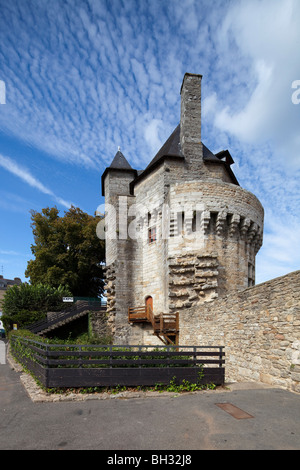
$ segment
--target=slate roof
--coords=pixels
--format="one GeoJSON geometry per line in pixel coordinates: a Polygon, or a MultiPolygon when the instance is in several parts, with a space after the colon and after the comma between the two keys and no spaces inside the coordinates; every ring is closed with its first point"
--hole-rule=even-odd
{"type": "MultiPolygon", "coordinates": [[[[104,172],[102,176],[102,193],[104,196],[104,179],[108,171],[117,171],[119,170],[128,172],[130,171],[135,173],[134,178],[131,184],[131,191],[133,194],[133,187],[136,182],[143,178],[163,162],[165,158],[180,159],[184,160],[184,157],[181,151],[180,144],[180,123],[172,133],[145,169],[138,171],[132,168],[120,150],[116,154],[111,164],[104,172]]],[[[234,184],[240,185],[239,184],[233,172],[230,167],[234,162],[228,150],[223,150],[214,155],[202,142],[203,148],[203,158],[206,163],[214,163],[223,164],[226,168],[234,184]]]]}
{"type": "Polygon", "coordinates": [[[181,153],[180,146],[180,125],[178,125],[164,144],[149,164],[144,171],[145,171],[157,163],[163,157],[175,157],[184,158],[183,154],[181,153]]]}
{"type": "Polygon", "coordinates": [[[143,178],[152,171],[159,165],[163,162],[165,158],[180,159],[184,160],[184,157],[181,151],[180,146],[180,125],[178,125],[167,140],[160,149],[155,156],[144,170],[138,172],[137,178],[131,183],[131,186],[137,181],[143,178]]]}
{"type": "Polygon", "coordinates": [[[101,179],[102,185],[101,183],[102,189],[102,196],[105,196],[104,183],[105,178],[106,176],[109,171],[116,171],[133,172],[136,177],[138,174],[137,170],[133,169],[129,163],[120,150],[118,150],[112,162],[109,167],[107,167],[102,175],[101,179]]]}
{"type": "Polygon", "coordinates": [[[127,170],[133,170],[133,169],[129,163],[120,150],[118,150],[110,166],[109,167],[110,169],[127,170]]]}
{"type": "MultiPolygon", "coordinates": [[[[142,178],[155,168],[166,158],[173,158],[184,159],[180,146],[180,123],[175,129],[167,140],[152,160],[144,170],[138,173],[137,178],[133,181],[132,185],[138,180],[142,178]]],[[[206,163],[212,163],[223,164],[226,168],[232,179],[235,184],[239,185],[239,184],[230,166],[234,162],[228,150],[222,151],[214,155],[202,142],[203,148],[203,158],[206,163]]]]}
{"type": "Polygon", "coordinates": [[[14,280],[8,279],[3,278],[2,274],[0,277],[0,289],[6,289],[8,286],[19,285],[22,283],[20,278],[14,278],[14,280]]]}

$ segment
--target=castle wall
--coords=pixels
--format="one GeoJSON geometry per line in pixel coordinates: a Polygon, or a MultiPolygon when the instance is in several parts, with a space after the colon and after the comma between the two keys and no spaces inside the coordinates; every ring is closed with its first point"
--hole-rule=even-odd
{"type": "Polygon", "coordinates": [[[231,293],[225,297],[183,311],[180,316],[180,345],[218,345],[225,346],[226,362],[226,381],[258,381],[295,391],[300,393],[300,270],[238,292],[231,293]]]}
{"type": "Polygon", "coordinates": [[[108,262],[106,269],[107,311],[115,344],[161,344],[160,340],[153,334],[152,326],[147,324],[129,325],[128,320],[128,307],[140,307],[144,305],[147,297],[151,296],[153,300],[153,308],[155,313],[165,312],[167,307],[166,303],[168,286],[167,277],[167,241],[162,236],[162,215],[165,188],[164,183],[165,176],[163,164],[135,186],[135,196],[126,196],[126,185],[118,186],[119,181],[115,176],[115,171],[107,183],[106,202],[117,207],[117,216],[107,220],[112,230],[116,232],[115,240],[106,235],[106,250],[108,262]],[[127,218],[123,222],[119,219],[120,201],[125,205],[127,200],[127,218]],[[149,233],[150,229],[155,229],[155,238],[154,242],[149,242],[149,233]],[[127,234],[127,239],[119,239],[120,231],[127,234]],[[120,227],[120,223],[124,223],[124,227],[120,227]],[[120,199],[120,193],[124,195],[120,199]]]}
{"type": "Polygon", "coordinates": [[[106,224],[106,230],[105,234],[106,242],[106,270],[105,274],[106,282],[105,288],[107,292],[107,306],[108,324],[112,335],[115,335],[117,342],[121,344],[127,342],[130,326],[127,321],[128,317],[128,308],[133,304],[134,284],[133,274],[136,268],[135,247],[135,241],[128,238],[127,235],[128,224],[131,218],[127,216],[131,207],[135,205],[135,197],[130,194],[129,185],[133,178],[133,176],[130,172],[126,173],[118,171],[113,171],[105,177],[105,193],[106,197],[105,201],[107,214],[105,218],[106,224]],[[122,214],[126,216],[125,219],[122,214]]]}
{"type": "MultiPolygon", "coordinates": [[[[166,299],[168,299],[167,291],[168,287],[167,276],[167,241],[163,236],[162,231],[163,205],[165,198],[165,178],[164,165],[161,165],[144,180],[135,186],[135,192],[137,203],[137,208],[136,221],[140,231],[140,236],[137,247],[136,257],[139,261],[135,275],[136,282],[134,290],[134,302],[133,306],[141,306],[145,305],[146,297],[151,296],[153,300],[153,309],[156,314],[167,311],[166,299]],[[155,240],[150,241],[151,232],[155,240]]],[[[141,326],[133,325],[131,332],[131,341],[143,342],[146,344],[161,344],[160,340],[154,335],[151,325],[145,325],[141,326]]]]}
{"type": "Polygon", "coordinates": [[[107,217],[108,227],[106,234],[106,266],[107,310],[112,331],[116,343],[136,343],[153,344],[153,340],[159,343],[148,324],[128,325],[128,307],[144,307],[147,296],[152,297],[154,314],[182,311],[186,308],[193,308],[223,296],[230,292],[244,288],[255,283],[255,256],[262,243],[263,223],[263,208],[255,196],[239,187],[229,167],[233,160],[228,156],[221,162],[201,143],[201,75],[186,73],[182,83],[180,124],[144,172],[140,174],[131,168],[124,156],[117,154],[110,167],[106,169],[103,177],[106,202],[116,208],[115,213],[107,217]],[[120,219],[122,206],[129,214],[120,219]]]}
{"type": "Polygon", "coordinates": [[[255,283],[255,255],[262,243],[263,217],[263,208],[254,195],[236,185],[214,180],[183,182],[184,170],[182,163],[171,161],[166,162],[137,184],[135,188],[135,196],[126,195],[126,184],[118,189],[118,179],[114,176],[110,184],[107,200],[118,206],[117,215],[110,223],[110,227],[117,228],[116,239],[107,240],[107,253],[115,262],[107,266],[108,311],[116,343],[159,344],[159,340],[154,336],[150,325],[129,325],[127,316],[128,308],[144,306],[147,296],[153,297],[153,310],[156,315],[162,312],[177,312],[223,296],[229,292],[246,287],[255,283]],[[118,216],[122,203],[129,214],[121,227],[118,216]],[[149,230],[155,228],[155,240],[149,243],[149,230]],[[120,231],[127,234],[127,226],[129,231],[127,240],[119,239],[120,231]],[[170,209],[165,220],[165,207],[170,209]],[[123,191],[123,196],[115,195],[123,191]]]}
{"type": "Polygon", "coordinates": [[[170,268],[169,273],[169,307],[172,312],[187,307],[192,307],[209,300],[224,296],[229,292],[247,287],[255,283],[255,256],[262,243],[263,220],[264,214],[262,206],[253,194],[235,185],[222,182],[209,181],[179,183],[170,186],[170,192],[169,201],[171,209],[171,236],[168,242],[168,251],[170,268]]]}
{"type": "Polygon", "coordinates": [[[215,179],[228,183],[232,183],[232,179],[225,167],[226,166],[218,164],[212,163],[210,161],[210,163],[206,165],[206,167],[209,173],[208,175],[208,179],[212,178],[215,179]]]}

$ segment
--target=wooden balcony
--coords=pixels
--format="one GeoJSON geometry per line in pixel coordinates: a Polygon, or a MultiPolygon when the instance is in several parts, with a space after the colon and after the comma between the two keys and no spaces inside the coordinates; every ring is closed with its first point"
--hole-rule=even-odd
{"type": "Polygon", "coordinates": [[[131,306],[128,310],[128,319],[129,323],[144,322],[148,321],[147,314],[147,310],[146,306],[142,306],[144,307],[139,307],[131,308],[131,306]]]}
{"type": "Polygon", "coordinates": [[[156,335],[166,344],[178,344],[179,324],[179,316],[178,312],[174,313],[161,313],[157,315],[154,314],[150,305],[140,307],[129,307],[128,312],[128,319],[129,323],[137,323],[146,322],[151,323],[155,335],[156,335]]]}

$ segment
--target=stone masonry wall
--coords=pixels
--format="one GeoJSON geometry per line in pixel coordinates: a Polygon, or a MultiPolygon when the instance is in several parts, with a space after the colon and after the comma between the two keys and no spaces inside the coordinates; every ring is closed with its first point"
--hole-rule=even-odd
{"type": "Polygon", "coordinates": [[[169,259],[169,295],[170,301],[169,308],[171,312],[181,311],[181,309],[189,308],[193,306],[198,305],[206,300],[212,300],[218,297],[217,291],[218,283],[218,262],[216,253],[205,253],[197,255],[187,255],[169,259]]]}
{"type": "Polygon", "coordinates": [[[300,270],[289,274],[243,290],[215,300],[181,312],[180,317],[180,345],[220,345],[225,346],[226,361],[226,381],[259,381],[295,391],[300,393],[300,270]]]}
{"type": "Polygon", "coordinates": [[[107,292],[107,305],[108,323],[111,334],[115,336],[116,342],[121,344],[127,343],[128,333],[130,329],[127,319],[128,317],[128,307],[132,305],[133,301],[132,297],[133,291],[133,274],[135,271],[135,260],[134,256],[135,248],[135,243],[127,237],[127,226],[130,221],[130,217],[126,218],[130,211],[130,207],[135,204],[135,198],[130,194],[129,185],[133,178],[132,174],[115,171],[107,175],[105,181],[106,208],[110,205],[116,209],[113,211],[108,210],[106,217],[106,270],[105,276],[106,280],[105,288],[107,292]]]}
{"type": "Polygon", "coordinates": [[[136,304],[133,306],[140,306],[145,304],[145,298],[150,295],[153,299],[153,305],[156,312],[165,311],[166,288],[165,281],[166,275],[165,246],[166,242],[162,239],[161,230],[162,205],[164,200],[164,169],[162,165],[150,175],[135,188],[135,192],[137,200],[140,205],[141,211],[138,218],[138,222],[141,226],[141,235],[140,242],[138,246],[139,250],[136,256],[140,263],[136,272],[136,278],[140,279],[139,288],[135,294],[136,304]],[[149,243],[149,238],[148,234],[150,229],[155,229],[156,239],[153,243],[149,243]]]}
{"type": "Polygon", "coordinates": [[[218,181],[192,181],[194,182],[178,183],[170,186],[169,199],[171,210],[171,225],[176,236],[171,236],[168,241],[168,255],[175,258],[185,256],[202,256],[212,252],[217,254],[219,268],[216,291],[220,297],[231,291],[240,290],[255,282],[255,256],[262,244],[264,211],[258,199],[251,193],[238,186],[218,181]],[[181,220],[182,230],[177,226],[181,215],[185,221],[181,220]],[[193,232],[193,221],[195,225],[193,232]]]}
{"type": "Polygon", "coordinates": [[[108,201],[115,206],[126,205],[128,209],[128,219],[123,227],[119,226],[118,211],[115,218],[109,221],[109,226],[118,232],[114,239],[107,238],[106,249],[108,264],[106,270],[107,310],[109,317],[109,323],[116,342],[123,343],[152,344],[153,340],[157,341],[148,325],[136,325],[132,329],[128,323],[128,307],[139,307],[145,305],[146,296],[152,296],[155,314],[172,311],[179,311],[247,287],[249,280],[249,265],[253,269],[252,280],[254,284],[255,256],[262,242],[263,209],[255,196],[237,186],[219,181],[181,182],[184,169],[182,165],[170,160],[156,169],[147,179],[141,181],[135,189],[135,197],[128,195],[128,174],[127,186],[119,187],[118,173],[113,173],[106,192],[108,201]],[[163,229],[162,225],[164,206],[170,207],[167,238],[163,238],[163,229]],[[127,222],[129,233],[132,222],[135,226],[137,239],[132,239],[130,234],[126,240],[119,239],[119,232],[127,232],[127,222]],[[149,244],[148,231],[154,227],[156,231],[156,240],[149,244]],[[174,174],[179,182],[174,182],[174,174]],[[136,207],[135,211],[131,213],[130,209],[136,207]],[[122,193],[121,197],[115,195],[122,193]]]}
{"type": "Polygon", "coordinates": [[[181,89],[180,141],[181,150],[185,158],[187,169],[185,176],[186,180],[194,179],[196,173],[200,177],[206,177],[208,174],[208,170],[204,164],[203,159],[203,146],[201,140],[201,84],[202,76],[200,75],[185,74],[181,89]]]}

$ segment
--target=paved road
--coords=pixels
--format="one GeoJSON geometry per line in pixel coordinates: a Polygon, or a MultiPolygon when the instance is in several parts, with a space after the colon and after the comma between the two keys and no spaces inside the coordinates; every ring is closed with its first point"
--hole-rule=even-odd
{"type": "Polygon", "coordinates": [[[7,364],[0,366],[0,450],[103,450],[120,452],[124,450],[136,451],[131,454],[136,455],[143,450],[164,450],[170,452],[194,450],[253,450],[300,449],[300,395],[279,389],[244,386],[244,389],[218,392],[214,391],[202,392],[197,394],[166,397],[98,400],[67,402],[33,403],[20,381],[20,375],[7,364]],[[216,403],[230,403],[250,414],[253,418],[237,419],[217,406],[216,403]]]}

